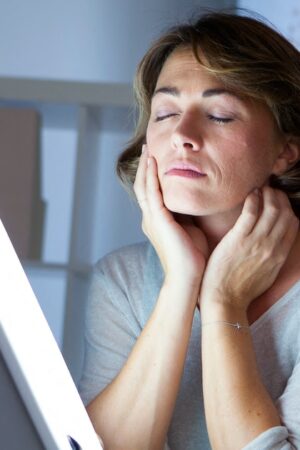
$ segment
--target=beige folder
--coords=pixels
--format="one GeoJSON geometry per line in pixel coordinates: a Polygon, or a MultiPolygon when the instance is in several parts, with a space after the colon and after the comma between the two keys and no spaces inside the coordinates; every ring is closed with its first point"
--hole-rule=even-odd
{"type": "Polygon", "coordinates": [[[41,252],[44,207],[44,203],[40,197],[40,153],[39,136],[40,122],[38,112],[32,109],[0,108],[0,217],[9,233],[18,256],[23,259],[39,259],[41,252]]]}

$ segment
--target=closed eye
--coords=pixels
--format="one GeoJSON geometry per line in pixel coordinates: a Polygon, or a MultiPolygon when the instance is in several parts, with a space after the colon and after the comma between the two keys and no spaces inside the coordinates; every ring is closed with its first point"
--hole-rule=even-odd
{"type": "Polygon", "coordinates": [[[170,113],[162,115],[156,117],[155,120],[155,122],[158,122],[174,116],[176,116],[179,114],[175,113],[170,113]]]}
{"type": "Polygon", "coordinates": [[[217,123],[222,124],[228,123],[233,121],[234,120],[233,118],[223,117],[218,117],[211,115],[207,115],[208,119],[217,123]]]}

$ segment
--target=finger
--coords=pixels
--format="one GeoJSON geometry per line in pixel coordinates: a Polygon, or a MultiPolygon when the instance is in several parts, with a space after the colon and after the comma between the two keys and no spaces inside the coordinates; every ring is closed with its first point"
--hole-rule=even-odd
{"type": "Polygon", "coordinates": [[[276,190],[268,186],[262,187],[262,211],[258,220],[254,231],[259,235],[264,236],[268,236],[271,231],[274,227],[279,217],[280,213],[280,208],[281,208],[277,192],[276,190]]]}
{"type": "Polygon", "coordinates": [[[289,221],[288,226],[284,228],[284,232],[277,237],[275,235],[271,238],[269,234],[267,241],[269,242],[269,251],[268,249],[269,256],[277,269],[277,274],[286,261],[294,243],[296,238],[299,231],[299,221],[294,215],[289,221]]]}
{"type": "Polygon", "coordinates": [[[159,182],[157,164],[155,158],[152,156],[148,155],[147,167],[146,186],[146,196],[149,207],[151,211],[156,211],[160,209],[164,208],[164,204],[159,182]]]}
{"type": "MultiPolygon", "coordinates": [[[[272,197],[271,203],[276,204],[276,209],[278,209],[278,216],[274,212],[273,217],[269,210],[260,222],[255,232],[262,233],[261,235],[264,239],[265,256],[272,259],[273,263],[276,264],[278,272],[286,260],[294,242],[297,234],[299,221],[294,214],[287,196],[281,191],[273,189],[271,197],[266,196],[268,203],[272,197]]],[[[269,208],[270,203],[264,208],[267,209],[269,208]]]]}
{"type": "Polygon", "coordinates": [[[135,191],[141,187],[145,184],[146,175],[147,159],[147,149],[146,145],[143,145],[142,148],[136,173],[135,181],[133,186],[135,191]]]}
{"type": "Polygon", "coordinates": [[[296,236],[298,230],[299,220],[295,215],[293,211],[289,200],[286,194],[281,191],[277,190],[276,193],[279,205],[280,205],[280,213],[278,219],[270,233],[270,237],[276,242],[281,242],[282,246],[288,246],[293,243],[296,236]]]}
{"type": "Polygon", "coordinates": [[[139,163],[137,170],[136,175],[135,181],[133,187],[137,200],[140,206],[146,201],[146,188],[147,166],[147,153],[148,153],[146,145],[143,145],[139,163]]]}
{"type": "Polygon", "coordinates": [[[254,228],[259,218],[259,213],[260,209],[261,199],[260,190],[256,189],[247,195],[243,207],[242,212],[235,224],[233,228],[236,232],[240,233],[242,236],[246,236],[250,234],[254,228]]]}
{"type": "Polygon", "coordinates": [[[281,241],[282,245],[287,251],[289,253],[294,243],[299,232],[299,220],[295,215],[290,222],[290,223],[289,227],[285,235],[281,241]]]}
{"type": "Polygon", "coordinates": [[[290,219],[288,229],[287,227],[286,232],[280,241],[283,248],[287,248],[286,249],[288,253],[292,247],[293,243],[294,243],[296,238],[299,231],[299,220],[295,215],[294,217],[290,219]]]}

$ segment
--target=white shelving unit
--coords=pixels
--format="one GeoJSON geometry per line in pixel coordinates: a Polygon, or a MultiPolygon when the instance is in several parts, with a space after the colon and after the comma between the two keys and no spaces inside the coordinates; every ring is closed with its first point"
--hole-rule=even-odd
{"type": "Polygon", "coordinates": [[[65,304],[62,309],[66,314],[58,320],[64,320],[64,334],[61,346],[64,357],[75,380],[79,378],[82,361],[82,319],[84,311],[84,299],[86,298],[90,268],[94,261],[92,256],[93,236],[93,221],[96,207],[95,188],[96,181],[99,174],[99,138],[103,130],[112,132],[132,128],[130,121],[133,100],[131,86],[126,84],[61,81],[0,77],[0,106],[25,108],[26,107],[34,108],[40,112],[42,120],[42,126],[60,129],[67,127],[74,128],[76,135],[74,180],[70,218],[68,255],[65,261],[55,259],[38,261],[22,261],[26,271],[40,271],[45,274],[58,273],[64,277],[66,282],[65,304]]]}

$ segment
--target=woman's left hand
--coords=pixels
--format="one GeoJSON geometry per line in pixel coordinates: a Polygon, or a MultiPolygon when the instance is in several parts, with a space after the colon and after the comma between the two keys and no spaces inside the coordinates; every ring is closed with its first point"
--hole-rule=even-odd
{"type": "Polygon", "coordinates": [[[202,283],[199,300],[201,308],[214,302],[246,311],[251,302],[271,287],[288,256],[297,234],[299,221],[292,211],[289,200],[283,192],[269,187],[263,187],[261,196],[257,193],[253,192],[246,198],[242,212],[234,226],[224,237],[213,251],[207,264],[202,283]]]}

